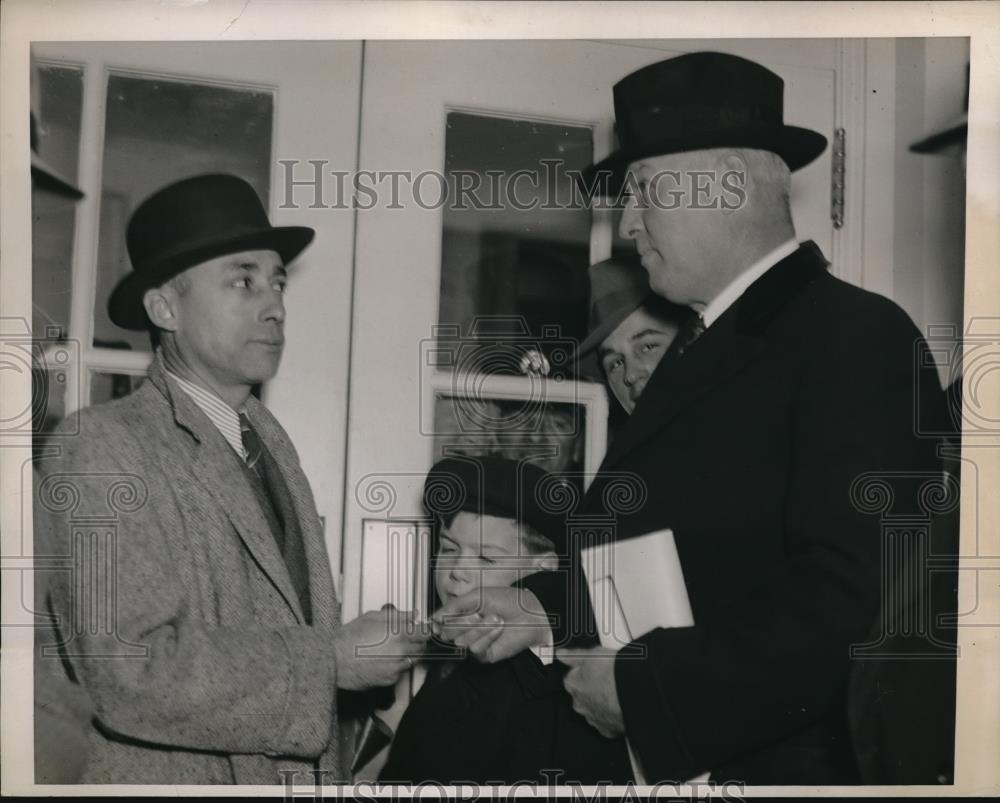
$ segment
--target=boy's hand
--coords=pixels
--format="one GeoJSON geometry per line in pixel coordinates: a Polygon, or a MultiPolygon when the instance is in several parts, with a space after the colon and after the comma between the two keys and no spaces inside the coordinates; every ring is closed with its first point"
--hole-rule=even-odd
{"type": "Polygon", "coordinates": [[[337,668],[337,684],[340,689],[356,690],[393,685],[402,673],[413,667],[414,659],[423,653],[430,634],[430,629],[415,622],[411,612],[401,612],[390,606],[378,611],[370,611],[338,628],[334,633],[333,642],[337,668]]]}
{"type": "Polygon", "coordinates": [[[478,660],[484,663],[492,663],[512,657],[529,648],[550,643],[551,631],[548,619],[536,596],[526,589],[507,587],[483,587],[451,600],[431,616],[434,632],[442,638],[468,650],[478,660]]]}
{"type": "Polygon", "coordinates": [[[570,667],[564,678],[564,686],[573,699],[573,709],[585,718],[587,722],[605,737],[610,738],[622,735],[625,731],[623,715],[617,693],[614,671],[616,650],[602,647],[589,649],[557,650],[555,658],[570,667]]]}

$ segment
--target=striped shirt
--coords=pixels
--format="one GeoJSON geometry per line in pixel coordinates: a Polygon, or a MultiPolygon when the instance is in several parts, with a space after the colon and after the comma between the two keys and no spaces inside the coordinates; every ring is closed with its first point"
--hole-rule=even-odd
{"type": "Polygon", "coordinates": [[[245,461],[247,456],[243,443],[240,422],[238,413],[216,394],[180,377],[173,372],[167,371],[168,376],[176,382],[180,388],[206,415],[241,459],[245,461]]]}

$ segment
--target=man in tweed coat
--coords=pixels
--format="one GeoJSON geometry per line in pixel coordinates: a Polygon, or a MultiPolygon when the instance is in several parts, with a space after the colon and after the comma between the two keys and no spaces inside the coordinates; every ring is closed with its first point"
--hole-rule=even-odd
{"type": "Polygon", "coordinates": [[[234,176],[212,175],[179,181],[148,198],[129,220],[128,247],[134,270],[117,286],[108,306],[113,321],[128,328],[149,328],[159,345],[146,382],[128,398],[83,410],[62,424],[61,453],[43,461],[36,482],[35,516],[39,542],[74,561],[74,570],[54,577],[47,603],[59,624],[59,641],[37,647],[91,694],[96,706],[84,783],[245,784],[311,783],[317,769],[325,782],[345,781],[337,720],[337,690],[392,685],[425,642],[406,616],[395,612],[368,613],[342,627],[322,530],[310,488],[288,435],[250,390],[275,375],[283,345],[285,266],[312,240],[312,229],[271,226],[253,188],[234,176]]]}

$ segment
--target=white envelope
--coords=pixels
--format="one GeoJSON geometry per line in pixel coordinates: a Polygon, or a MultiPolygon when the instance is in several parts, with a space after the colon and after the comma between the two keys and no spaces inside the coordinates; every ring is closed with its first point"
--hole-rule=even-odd
{"type": "Polygon", "coordinates": [[[603,646],[618,648],[658,627],[685,627],[694,625],[692,613],[672,531],[667,529],[581,550],[581,558],[603,646]]]}
{"type": "MultiPolygon", "coordinates": [[[[668,628],[694,626],[694,621],[672,530],[665,529],[611,543],[582,549],[581,559],[602,646],[618,649],[658,627],[668,628]]],[[[629,744],[629,753],[637,784],[646,785],[646,781],[637,757],[629,744]]],[[[708,772],[688,782],[704,782],[709,778],[708,772]]]]}

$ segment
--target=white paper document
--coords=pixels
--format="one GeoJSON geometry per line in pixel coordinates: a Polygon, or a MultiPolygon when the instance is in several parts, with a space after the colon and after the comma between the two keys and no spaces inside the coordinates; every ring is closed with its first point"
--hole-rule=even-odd
{"type": "Polygon", "coordinates": [[[582,550],[581,558],[603,647],[619,648],[658,627],[685,627],[694,625],[692,613],[672,531],[666,529],[582,550]]]}
{"type": "MultiPolygon", "coordinates": [[[[617,650],[656,628],[688,627],[695,625],[672,530],[666,529],[647,534],[583,549],[581,559],[602,646],[617,650]]],[[[629,744],[629,753],[637,783],[645,785],[646,781],[636,755],[629,744]]],[[[690,781],[704,782],[709,778],[707,773],[690,781]]]]}

